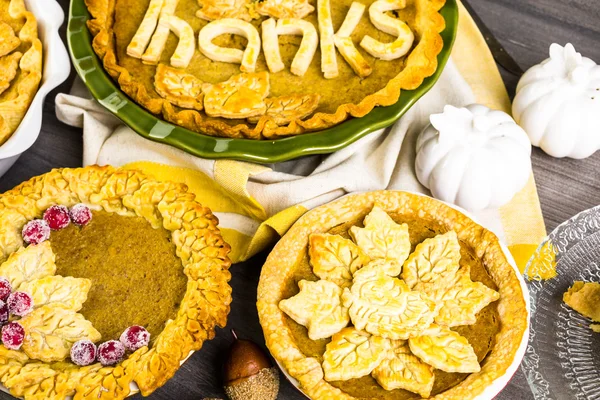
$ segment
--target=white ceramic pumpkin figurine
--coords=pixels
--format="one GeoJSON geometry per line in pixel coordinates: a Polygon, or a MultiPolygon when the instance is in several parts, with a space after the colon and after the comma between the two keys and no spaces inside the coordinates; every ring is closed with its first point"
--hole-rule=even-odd
{"type": "Polygon", "coordinates": [[[513,117],[526,131],[533,145],[540,147],[551,156],[558,157],[584,158],[589,156],[600,148],[600,66],[590,59],[580,55],[570,43],[564,47],[553,43],[550,47],[550,58],[528,70],[519,81],[513,105],[513,117]]]}
{"type": "Polygon", "coordinates": [[[475,211],[502,206],[511,200],[515,194],[525,186],[531,174],[531,145],[526,134],[509,115],[504,112],[490,109],[482,105],[474,104],[462,109],[447,105],[443,113],[430,116],[431,124],[424,129],[417,139],[416,173],[419,181],[430,190],[435,198],[457,205],[469,211],[475,211]]]}

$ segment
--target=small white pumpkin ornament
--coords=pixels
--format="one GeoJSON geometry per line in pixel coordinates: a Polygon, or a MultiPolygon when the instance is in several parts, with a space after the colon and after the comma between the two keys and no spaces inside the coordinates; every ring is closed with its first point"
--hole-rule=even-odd
{"type": "Polygon", "coordinates": [[[550,47],[550,58],[528,70],[519,81],[512,109],[514,118],[526,131],[533,145],[539,147],[548,154],[554,157],[569,157],[579,159],[588,157],[600,148],[600,66],[590,59],[580,55],[570,43],[564,47],[553,43],[550,47]]]}
{"type": "Polygon", "coordinates": [[[478,211],[489,208],[497,208],[509,202],[517,192],[525,186],[531,174],[531,145],[526,134],[507,113],[490,109],[482,105],[475,104],[464,108],[457,108],[449,105],[445,106],[443,113],[429,116],[431,123],[418,136],[416,149],[417,153],[415,167],[418,180],[431,191],[435,198],[457,205],[469,211],[478,211]]]}

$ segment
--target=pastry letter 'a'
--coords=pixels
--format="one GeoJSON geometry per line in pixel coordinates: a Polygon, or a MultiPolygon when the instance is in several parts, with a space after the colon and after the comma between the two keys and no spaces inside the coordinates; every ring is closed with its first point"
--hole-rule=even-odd
{"type": "Polygon", "coordinates": [[[367,35],[361,41],[360,46],[373,56],[383,60],[393,60],[401,57],[407,54],[413,43],[414,39],[414,35],[407,24],[395,18],[388,16],[385,12],[402,9],[406,6],[405,0],[376,0],[369,8],[369,17],[374,26],[378,29],[398,38],[394,41],[389,43],[383,43],[367,35]]]}
{"type": "Polygon", "coordinates": [[[201,52],[207,57],[214,61],[218,61],[230,63],[241,63],[240,70],[244,72],[254,72],[261,47],[261,41],[260,36],[257,30],[251,23],[236,19],[226,18],[219,20],[213,21],[204,26],[199,33],[199,47],[201,52]],[[248,43],[244,51],[237,49],[218,46],[213,43],[213,39],[224,34],[230,34],[239,35],[247,39],[248,43]]]}

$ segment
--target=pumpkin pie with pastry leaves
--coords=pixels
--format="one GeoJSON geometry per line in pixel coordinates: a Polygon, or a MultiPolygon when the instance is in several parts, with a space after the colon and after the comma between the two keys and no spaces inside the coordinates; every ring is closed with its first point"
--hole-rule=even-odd
{"type": "Polygon", "coordinates": [[[505,373],[514,360],[528,327],[528,314],[524,297],[516,272],[506,258],[497,237],[458,211],[432,198],[403,192],[382,191],[348,196],[310,211],[297,222],[274,248],[263,268],[259,285],[257,306],[267,345],[273,356],[288,373],[299,382],[300,389],[312,399],[359,399],[370,398],[399,400],[420,398],[471,399],[482,393],[491,383],[505,373]]]}
{"type": "Polygon", "coordinates": [[[236,138],[271,139],[325,129],[353,117],[362,117],[378,106],[388,106],[398,101],[401,90],[414,90],[437,69],[437,56],[444,45],[439,33],[446,27],[440,12],[445,0],[278,0],[85,0],[92,17],[88,23],[95,52],[102,58],[104,67],[125,93],[148,110],[175,124],[210,135],[236,138]]]}
{"type": "Polygon", "coordinates": [[[7,141],[15,131],[24,117],[37,91],[42,75],[42,44],[38,37],[37,24],[35,16],[27,10],[23,0],[0,0],[0,145],[7,141]]]}
{"type": "Polygon", "coordinates": [[[225,326],[231,300],[229,246],[223,240],[217,227],[218,221],[211,211],[198,203],[185,185],[158,181],[135,170],[92,166],[78,169],[59,169],[32,179],[0,196],[0,320],[2,324],[0,352],[0,382],[15,396],[27,399],[51,399],[72,397],[79,399],[122,399],[137,391],[146,396],[168,381],[192,352],[200,349],[204,341],[214,337],[216,326],[225,326]]]}

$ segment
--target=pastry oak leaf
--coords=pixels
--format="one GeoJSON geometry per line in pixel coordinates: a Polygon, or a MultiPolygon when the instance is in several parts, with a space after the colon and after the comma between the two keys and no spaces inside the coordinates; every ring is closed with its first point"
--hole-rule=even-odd
{"type": "Polygon", "coordinates": [[[411,352],[407,342],[402,340],[393,340],[391,343],[391,348],[386,354],[381,363],[373,370],[372,375],[375,380],[386,390],[404,389],[418,394],[424,398],[429,398],[435,379],[433,367],[423,362],[411,352]]]}
{"type": "Polygon", "coordinates": [[[56,271],[55,256],[51,248],[51,244],[47,241],[37,245],[31,245],[25,248],[21,248],[10,256],[0,267],[0,275],[8,280],[14,290],[18,290],[23,283],[42,278],[54,275],[56,271]]]}
{"type": "Polygon", "coordinates": [[[385,356],[386,353],[390,346],[389,340],[361,331],[349,326],[333,336],[331,342],[327,344],[322,363],[325,379],[328,381],[334,381],[356,379],[370,374],[385,356]]]}
{"type": "Polygon", "coordinates": [[[58,276],[49,276],[44,278],[38,279],[23,283],[18,289],[30,294],[33,300],[34,308],[38,308],[47,305],[58,306],[75,311],[79,311],[85,302],[92,283],[90,279],[58,276]]]}
{"type": "Polygon", "coordinates": [[[380,207],[374,206],[372,210],[364,219],[364,228],[360,228],[355,226],[350,229],[350,234],[356,243],[370,258],[375,259],[383,258],[392,259],[401,264],[405,261],[410,252],[411,247],[408,229],[408,225],[395,223],[391,217],[380,207]]]}
{"type": "Polygon", "coordinates": [[[411,338],[408,341],[411,352],[418,357],[424,362],[440,370],[451,373],[475,373],[481,370],[478,360],[473,348],[469,343],[467,339],[446,327],[438,326],[434,324],[419,336],[411,338]]]}
{"type": "Polygon", "coordinates": [[[417,335],[431,325],[436,314],[436,304],[424,294],[420,292],[411,291],[402,280],[388,276],[383,270],[377,268],[365,267],[355,273],[353,283],[350,289],[346,288],[342,295],[343,305],[348,308],[351,320],[356,329],[363,330],[375,335],[390,339],[406,339],[417,335]]]}
{"type": "MultiPolygon", "coordinates": [[[[317,108],[319,104],[320,98],[320,94],[308,94],[306,95],[290,95],[265,99],[266,109],[265,115],[272,118],[276,125],[285,125],[297,120],[301,120],[314,112],[317,108]]],[[[261,117],[252,117],[247,120],[252,123],[258,123],[261,117]]]]}
{"type": "Polygon", "coordinates": [[[327,338],[338,332],[345,327],[346,327],[349,321],[348,310],[341,303],[340,297],[342,293],[342,289],[334,283],[326,280],[312,281],[303,280],[299,282],[300,291],[296,296],[280,301],[279,306],[288,316],[301,325],[307,327],[308,331],[308,335],[311,340],[315,340],[327,338]]]}
{"type": "Polygon", "coordinates": [[[425,291],[427,293],[432,293],[442,288],[444,288],[456,278],[456,274],[459,268],[460,254],[460,245],[456,234],[453,230],[426,240],[416,246],[415,250],[409,257],[404,264],[402,272],[402,277],[409,287],[415,290],[425,291]]]}
{"type": "Polygon", "coordinates": [[[0,21],[0,57],[4,56],[8,54],[14,50],[18,48],[21,42],[19,38],[15,34],[14,30],[6,23],[0,21]]]}
{"type": "Polygon", "coordinates": [[[255,2],[255,8],[258,13],[265,16],[269,16],[277,19],[292,18],[303,19],[314,11],[314,7],[310,5],[308,0],[263,0],[255,2]]]}
{"type": "Polygon", "coordinates": [[[320,278],[336,283],[339,287],[349,287],[352,283],[352,277],[355,272],[369,262],[369,258],[353,242],[338,235],[322,234],[312,234],[309,239],[309,258],[314,274],[320,278]]]}
{"type": "Polygon", "coordinates": [[[266,106],[264,99],[268,96],[269,90],[269,77],[268,72],[264,71],[259,73],[242,73],[234,76],[227,81],[216,84],[207,84],[203,85],[205,111],[209,116],[235,119],[240,118],[247,118],[262,115],[266,112],[266,106]]]}
{"type": "Polygon", "coordinates": [[[210,21],[226,18],[237,18],[248,22],[259,17],[256,11],[252,0],[198,0],[198,3],[201,8],[196,12],[196,16],[199,18],[210,21]]]}
{"type": "Polygon", "coordinates": [[[199,110],[203,109],[203,97],[202,88],[203,82],[195,76],[185,72],[183,70],[170,67],[164,64],[159,64],[156,71],[154,85],[156,92],[162,97],[179,107],[199,110]]]}
{"type": "Polygon", "coordinates": [[[60,307],[46,305],[36,309],[19,321],[25,330],[26,334],[22,349],[28,357],[46,362],[62,361],[68,356],[73,343],[85,339],[95,342],[101,340],[101,335],[84,316],[71,310],[60,307]]]}
{"type": "Polygon", "coordinates": [[[471,325],[475,323],[477,313],[489,304],[499,299],[499,293],[480,282],[473,282],[470,277],[470,267],[463,267],[458,273],[456,283],[449,286],[441,298],[442,304],[438,314],[435,319],[436,324],[451,327],[465,325],[471,325]]]}

